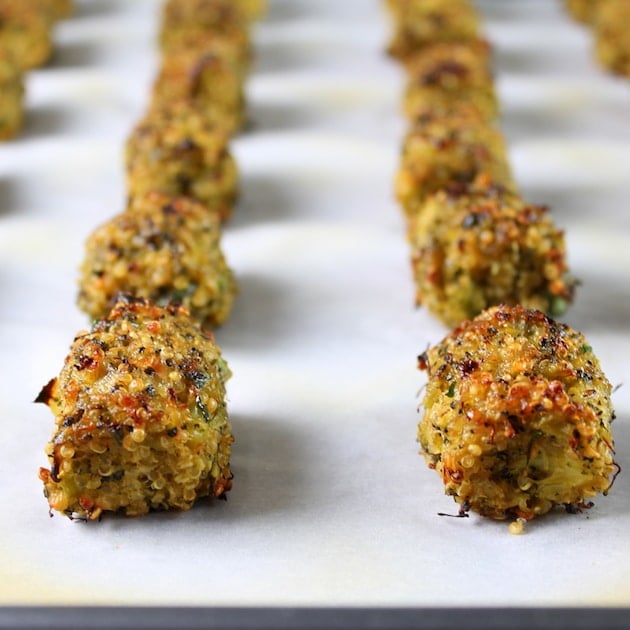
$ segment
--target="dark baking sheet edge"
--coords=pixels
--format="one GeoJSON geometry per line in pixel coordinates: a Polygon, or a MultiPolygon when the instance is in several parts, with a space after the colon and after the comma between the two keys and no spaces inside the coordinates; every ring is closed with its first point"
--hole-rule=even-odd
{"type": "Polygon", "coordinates": [[[520,630],[569,628],[575,630],[588,628],[607,629],[630,628],[630,608],[441,608],[342,607],[338,608],[303,607],[57,607],[32,607],[11,606],[0,608],[0,628],[42,629],[47,628],[89,628],[136,629],[189,628],[261,630],[282,630],[293,628],[298,630],[331,629],[367,629],[371,630],[425,628],[440,629],[483,628],[487,630],[510,628],[520,630]]]}

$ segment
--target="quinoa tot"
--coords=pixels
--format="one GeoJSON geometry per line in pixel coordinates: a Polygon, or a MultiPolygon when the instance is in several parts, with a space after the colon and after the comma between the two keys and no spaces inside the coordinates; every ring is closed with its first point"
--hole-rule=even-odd
{"type": "Polygon", "coordinates": [[[0,48],[8,48],[12,50],[21,71],[27,71],[43,65],[50,59],[53,47],[51,34],[53,18],[51,12],[23,0],[0,0],[0,48]]]}
{"type": "Polygon", "coordinates": [[[12,139],[18,135],[24,124],[24,85],[23,74],[11,49],[0,44],[0,141],[12,139]]]}
{"type": "Polygon", "coordinates": [[[228,319],[237,290],[236,281],[220,247],[220,218],[218,213],[191,199],[152,193],[144,196],[132,198],[127,210],[96,228],[86,241],[85,257],[80,269],[78,306],[94,320],[103,317],[110,311],[112,300],[120,293],[143,297],[162,305],[173,303],[181,304],[205,326],[212,328],[220,325],[228,319]]]}
{"type": "Polygon", "coordinates": [[[630,21],[630,3],[617,0],[608,0],[600,1],[596,8],[594,27],[595,49],[595,57],[602,66],[613,74],[630,77],[630,33],[627,26],[630,21]]]}
{"type": "Polygon", "coordinates": [[[175,102],[188,103],[194,112],[204,112],[209,124],[230,137],[243,126],[245,115],[245,100],[243,80],[232,63],[213,54],[199,54],[194,51],[183,51],[165,57],[152,87],[150,109],[156,109],[175,102]]]}
{"type": "Polygon", "coordinates": [[[564,0],[564,5],[567,12],[576,20],[585,24],[592,25],[595,23],[598,6],[607,0],[564,0]]]}
{"type": "Polygon", "coordinates": [[[231,486],[230,456],[233,439],[226,406],[225,383],[231,374],[218,347],[182,306],[161,307],[142,299],[120,296],[109,314],[75,337],[60,373],[43,388],[36,401],[47,404],[55,416],[55,429],[46,450],[50,466],[39,471],[50,509],[74,518],[96,520],[105,512],[119,512],[127,516],[139,516],[154,510],[188,510],[201,497],[223,497],[231,486]]]}
{"type": "Polygon", "coordinates": [[[207,116],[189,103],[179,101],[152,108],[134,128],[126,142],[125,155],[127,189],[129,197],[142,196],[152,191],[175,196],[189,196],[209,207],[217,209],[222,220],[226,220],[231,214],[238,193],[238,174],[236,162],[230,151],[226,134],[208,121],[207,116]]]}
{"type": "Polygon", "coordinates": [[[499,109],[498,100],[494,85],[489,44],[483,40],[475,40],[468,42],[441,42],[423,47],[419,52],[411,57],[406,64],[407,82],[403,98],[403,112],[412,121],[428,114],[444,112],[451,108],[454,102],[459,107],[464,104],[474,107],[483,118],[490,121],[497,117],[499,109]]]}
{"type": "Polygon", "coordinates": [[[468,0],[385,0],[393,23],[393,34],[387,50],[390,55],[403,63],[428,44],[447,41],[464,41],[480,39],[480,18],[473,4],[468,0]]]}
{"type": "Polygon", "coordinates": [[[33,0],[34,3],[50,13],[53,19],[57,20],[69,17],[75,12],[75,6],[73,0],[33,0]]]}
{"type": "Polygon", "coordinates": [[[460,109],[449,114],[426,116],[416,121],[408,130],[403,140],[400,161],[394,184],[394,193],[408,219],[421,212],[424,202],[430,194],[453,185],[471,183],[481,174],[487,175],[492,181],[511,189],[516,188],[511,172],[504,136],[498,128],[488,123],[474,110],[460,109]]]}
{"type": "Polygon", "coordinates": [[[419,356],[419,369],[427,371],[428,379],[422,404],[424,411],[418,427],[418,438],[426,463],[442,477],[445,490],[460,506],[461,513],[472,511],[493,519],[533,519],[560,505],[572,512],[588,507],[590,498],[609,490],[618,468],[615,462],[611,425],[614,415],[611,399],[611,387],[590,345],[581,333],[551,319],[541,312],[519,306],[498,305],[459,325],[439,343],[419,356]]]}
{"type": "Polygon", "coordinates": [[[187,50],[196,54],[212,54],[229,62],[242,75],[246,72],[252,61],[252,46],[249,21],[239,2],[220,0],[190,0],[183,2],[176,0],[167,0],[163,6],[159,37],[160,48],[163,56],[168,56],[187,50]]]}
{"type": "Polygon", "coordinates": [[[488,307],[504,303],[512,305],[519,304],[557,316],[563,313],[573,299],[575,282],[569,274],[563,231],[556,227],[546,207],[528,203],[517,195],[483,180],[472,186],[450,191],[442,190],[428,198],[422,210],[411,224],[409,233],[412,272],[416,290],[416,303],[424,306],[447,326],[452,327],[479,314],[488,307]]]}

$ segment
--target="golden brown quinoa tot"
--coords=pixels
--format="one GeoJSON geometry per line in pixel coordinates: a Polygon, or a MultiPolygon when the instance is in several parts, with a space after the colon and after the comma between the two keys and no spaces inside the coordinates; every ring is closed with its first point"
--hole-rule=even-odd
{"type": "Polygon", "coordinates": [[[194,51],[184,51],[164,57],[160,69],[152,87],[151,108],[161,108],[172,102],[188,103],[195,112],[205,112],[209,124],[227,135],[232,135],[243,126],[245,115],[245,99],[243,81],[232,63],[213,54],[199,54],[194,51]]]}
{"type": "Polygon", "coordinates": [[[16,137],[24,125],[24,82],[22,73],[11,49],[0,44],[0,140],[8,140],[16,137]]]}
{"type": "Polygon", "coordinates": [[[130,197],[141,196],[151,192],[157,192],[175,196],[186,196],[191,197],[218,211],[223,221],[230,217],[237,195],[238,177],[236,162],[230,151],[226,134],[208,121],[207,116],[189,103],[179,101],[151,108],[140,122],[135,126],[126,143],[125,155],[127,190],[130,197]]]}
{"type": "Polygon", "coordinates": [[[239,2],[220,0],[189,0],[185,2],[169,0],[164,4],[160,28],[159,41],[162,54],[168,56],[187,50],[196,54],[213,54],[229,62],[240,75],[244,75],[251,63],[252,49],[249,20],[239,2]]]}
{"type": "Polygon", "coordinates": [[[61,19],[69,17],[75,12],[75,8],[73,0],[29,0],[36,6],[42,7],[42,9],[49,12],[53,19],[61,19]]]}
{"type": "Polygon", "coordinates": [[[393,26],[393,34],[387,50],[390,55],[403,63],[424,46],[438,42],[477,40],[480,34],[480,20],[477,12],[470,0],[386,0],[386,4],[392,18],[393,26]]]}
{"type": "Polygon", "coordinates": [[[499,109],[498,100],[494,86],[489,43],[483,40],[473,40],[468,42],[441,42],[423,47],[406,62],[407,82],[403,99],[403,110],[408,119],[413,120],[428,114],[443,112],[453,108],[454,102],[459,108],[465,103],[475,108],[484,119],[491,121],[497,117],[499,109]]]}
{"type": "Polygon", "coordinates": [[[19,66],[22,71],[30,70],[43,65],[49,60],[53,49],[51,33],[53,17],[49,11],[23,0],[0,0],[0,47],[6,47],[12,50],[19,66]]]}
{"type": "Polygon", "coordinates": [[[246,17],[250,20],[258,20],[263,19],[268,10],[268,0],[235,0],[235,2],[246,17]]]}
{"type": "Polygon", "coordinates": [[[163,53],[163,57],[175,56],[185,53],[199,57],[210,55],[227,63],[232,71],[240,81],[245,81],[251,67],[253,55],[248,35],[245,41],[241,41],[233,37],[226,37],[216,33],[211,33],[198,29],[183,29],[174,33],[170,33],[168,50],[163,53]]]}
{"type": "Polygon", "coordinates": [[[74,4],[74,0],[54,0],[56,14],[58,18],[65,18],[70,16],[74,13],[76,9],[74,4]]]}
{"type": "Polygon", "coordinates": [[[630,76],[630,32],[628,28],[630,21],[630,2],[615,0],[606,0],[605,2],[600,0],[597,6],[594,26],[595,48],[595,57],[602,66],[613,74],[624,76],[630,76]]]}
{"type": "Polygon", "coordinates": [[[410,224],[411,265],[416,288],[416,303],[424,306],[447,326],[454,326],[477,315],[485,309],[498,304],[520,304],[543,311],[554,316],[561,314],[572,301],[575,282],[569,275],[563,232],[555,226],[546,207],[528,203],[519,196],[509,192],[481,178],[475,185],[457,190],[442,190],[429,197],[420,212],[410,224]]]}
{"type": "Polygon", "coordinates": [[[611,400],[611,386],[589,344],[582,334],[549,318],[539,311],[513,306],[499,305],[458,326],[439,343],[419,356],[419,368],[428,372],[428,380],[423,400],[424,414],[418,425],[418,437],[426,462],[442,477],[446,494],[452,496],[464,513],[470,510],[494,519],[515,518],[529,520],[548,512],[555,506],[563,506],[570,512],[590,506],[589,500],[600,493],[607,493],[619,468],[615,462],[611,425],[614,415],[611,400]]]}
{"type": "Polygon", "coordinates": [[[595,23],[597,11],[598,7],[607,0],[564,0],[564,5],[567,12],[576,20],[583,23],[591,25],[595,23]]]}
{"type": "Polygon", "coordinates": [[[201,497],[223,497],[231,486],[230,457],[232,438],[225,400],[225,382],[231,375],[218,347],[181,306],[160,307],[145,300],[121,296],[109,315],[75,337],[60,374],[44,387],[36,400],[49,406],[55,417],[55,429],[46,450],[51,468],[41,468],[39,473],[50,508],[74,518],[94,520],[104,512],[120,512],[128,516],[140,516],[152,510],[189,509],[201,497]]]}
{"type": "Polygon", "coordinates": [[[159,304],[181,303],[205,326],[214,327],[224,323],[229,317],[237,289],[233,273],[227,264],[220,246],[221,231],[219,214],[193,199],[152,193],[144,196],[132,198],[126,211],[112,218],[97,228],[86,240],[85,257],[80,270],[78,303],[80,308],[92,318],[101,318],[107,314],[116,295],[121,292],[147,298],[159,304]]]}
{"type": "Polygon", "coordinates": [[[164,0],[161,17],[161,28],[164,35],[168,36],[168,31],[181,28],[201,28],[207,31],[229,32],[233,29],[239,28],[247,30],[248,25],[245,19],[244,7],[248,3],[259,4],[259,0],[164,0]]]}
{"type": "Polygon", "coordinates": [[[452,185],[471,183],[483,173],[494,182],[510,189],[516,189],[512,176],[504,137],[500,130],[486,121],[473,109],[463,108],[446,115],[430,115],[416,121],[408,130],[403,140],[399,168],[395,176],[394,192],[407,218],[411,218],[420,212],[428,195],[452,185]]]}

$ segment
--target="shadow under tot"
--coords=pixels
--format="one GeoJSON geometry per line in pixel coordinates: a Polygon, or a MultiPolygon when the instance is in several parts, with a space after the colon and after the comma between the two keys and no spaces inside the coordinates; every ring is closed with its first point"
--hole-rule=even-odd
{"type": "Polygon", "coordinates": [[[502,2],[486,2],[481,5],[482,16],[485,21],[491,20],[494,21],[506,21],[509,23],[514,20],[514,6],[510,7],[510,2],[506,3],[502,2]]]}
{"type": "Polygon", "coordinates": [[[18,197],[16,191],[15,183],[8,177],[0,176],[0,220],[3,216],[7,216],[15,212],[18,197]]]}
{"type": "Polygon", "coordinates": [[[68,19],[77,19],[91,17],[99,17],[116,12],[118,6],[124,6],[124,0],[75,0],[76,8],[75,14],[68,19]]]}
{"type": "Polygon", "coordinates": [[[286,323],[287,318],[284,314],[288,309],[287,289],[271,278],[262,274],[236,274],[239,289],[229,321],[216,330],[214,334],[220,347],[235,349],[246,349],[251,352],[255,352],[279,345],[286,342],[288,337],[286,323]]]}
{"type": "Polygon", "coordinates": [[[49,104],[45,105],[30,106],[27,111],[22,137],[27,138],[40,138],[56,134],[73,123],[73,120],[69,110],[65,107],[58,105],[53,105],[49,104]]]}
{"type": "Polygon", "coordinates": [[[497,76],[508,75],[533,75],[539,78],[552,75],[566,76],[566,60],[557,56],[551,55],[548,48],[537,49],[533,48],[508,49],[504,47],[494,46],[493,51],[493,68],[497,76]]]}
{"type": "Polygon", "coordinates": [[[239,518],[263,514],[301,510],[303,502],[308,502],[308,488],[304,487],[305,479],[311,476],[304,473],[305,465],[308,460],[308,439],[299,435],[299,426],[290,424],[278,419],[254,416],[237,415],[230,417],[236,441],[233,446],[231,467],[234,475],[233,488],[228,499],[234,501],[229,512],[239,518]]]}
{"type": "Polygon", "coordinates": [[[565,111],[555,111],[549,107],[539,108],[518,107],[506,105],[502,109],[499,125],[509,144],[514,144],[521,140],[530,140],[537,137],[558,136],[570,136],[580,130],[580,115],[573,115],[565,111]]]}
{"type": "Polygon", "coordinates": [[[87,41],[79,41],[75,42],[56,43],[53,52],[53,54],[47,66],[51,68],[87,67],[91,67],[97,64],[101,59],[105,51],[100,48],[97,44],[87,41]]]}
{"type": "Polygon", "coordinates": [[[573,194],[569,195],[565,185],[552,186],[542,185],[526,185],[521,186],[521,192],[528,202],[548,207],[553,218],[557,220],[559,227],[563,227],[565,223],[573,221],[578,217],[592,217],[597,213],[601,203],[601,190],[597,187],[581,186],[579,195],[573,194]]]}
{"type": "Polygon", "coordinates": [[[607,276],[595,271],[583,269],[576,271],[580,284],[577,288],[574,302],[560,319],[566,322],[572,327],[583,332],[588,338],[588,332],[592,330],[600,331],[604,330],[617,334],[630,334],[630,286],[626,278],[627,270],[619,269],[607,276]]]}
{"type": "Polygon", "coordinates": [[[295,104],[290,105],[274,103],[265,103],[252,101],[249,106],[248,117],[248,121],[246,129],[246,133],[255,133],[258,131],[282,131],[301,128],[308,126],[313,120],[312,114],[308,113],[305,107],[295,104]]]}
{"type": "Polygon", "coordinates": [[[308,12],[308,6],[296,0],[274,0],[269,3],[269,8],[264,17],[265,22],[283,22],[304,17],[308,12]]]}
{"type": "Polygon", "coordinates": [[[277,177],[261,175],[253,175],[243,172],[241,177],[239,197],[234,212],[227,225],[227,229],[240,228],[245,226],[263,224],[282,220],[288,217],[290,206],[288,202],[286,186],[277,177]]]}
{"type": "Polygon", "coordinates": [[[323,51],[314,44],[309,45],[309,42],[281,41],[260,43],[256,50],[252,71],[253,75],[262,74],[270,74],[308,67],[313,67],[316,62],[316,54],[322,55],[323,51]]]}

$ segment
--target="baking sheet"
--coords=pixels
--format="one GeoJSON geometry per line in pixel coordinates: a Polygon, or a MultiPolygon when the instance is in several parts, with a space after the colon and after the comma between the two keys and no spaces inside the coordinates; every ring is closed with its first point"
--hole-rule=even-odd
{"type": "Polygon", "coordinates": [[[630,197],[630,83],[604,75],[591,58],[589,33],[566,16],[554,0],[480,0],[487,35],[496,46],[497,84],[503,106],[502,120],[516,177],[528,199],[550,205],[557,223],[565,228],[572,270],[582,281],[575,303],[563,320],[584,332],[615,386],[617,460],[624,469],[610,494],[584,515],[553,514],[527,525],[524,536],[508,535],[507,523],[437,516],[458,509],[419,455],[415,435],[423,375],[415,369],[416,355],[448,332],[424,310],[415,309],[402,217],[392,198],[391,185],[405,123],[398,114],[403,77],[382,52],[389,28],[378,1],[271,0],[271,12],[254,32],[258,58],[248,85],[251,125],[232,145],[242,176],[242,199],[224,234],[223,247],[242,287],[231,320],[216,336],[235,375],[229,384],[229,406],[236,440],[233,453],[234,487],[227,502],[201,503],[189,512],[154,514],[137,519],[107,516],[99,523],[74,523],[59,515],[50,519],[37,472],[53,423],[49,410],[31,402],[45,382],[58,373],[73,337],[88,322],[75,306],[77,269],[89,231],[124,208],[122,145],[132,125],[143,112],[156,63],[157,0],[78,0],[78,15],[58,26],[53,64],[28,75],[28,126],[20,140],[0,146],[0,420],[3,438],[0,444],[0,604],[268,606],[601,606],[630,604],[630,459],[630,299],[627,201],[630,197]]]}

